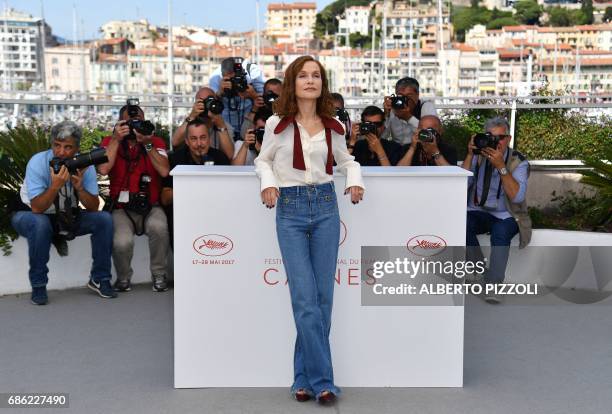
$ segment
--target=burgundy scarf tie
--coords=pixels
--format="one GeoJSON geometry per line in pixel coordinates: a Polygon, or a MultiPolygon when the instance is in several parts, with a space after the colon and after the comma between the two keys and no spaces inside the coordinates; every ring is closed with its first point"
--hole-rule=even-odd
{"type": "MultiPolygon", "coordinates": [[[[280,134],[291,124],[293,125],[294,133],[294,141],[293,166],[295,169],[306,170],[299,128],[293,116],[287,116],[282,118],[274,131],[275,134],[280,134]]],[[[333,171],[333,164],[332,145],[331,132],[332,130],[341,135],[344,135],[344,130],[341,124],[335,119],[326,117],[322,117],[322,122],[324,126],[327,146],[327,157],[325,170],[328,175],[332,175],[333,171]]]]}

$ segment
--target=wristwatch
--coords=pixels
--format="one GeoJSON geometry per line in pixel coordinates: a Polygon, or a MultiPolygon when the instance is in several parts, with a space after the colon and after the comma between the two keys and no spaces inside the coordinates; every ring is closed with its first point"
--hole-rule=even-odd
{"type": "Polygon", "coordinates": [[[147,152],[151,151],[153,148],[153,147],[152,143],[148,143],[144,144],[144,147],[147,152]]]}
{"type": "Polygon", "coordinates": [[[431,156],[431,157],[433,160],[437,160],[441,155],[439,151],[434,153],[431,156]]]}
{"type": "Polygon", "coordinates": [[[184,119],[184,123],[188,123],[193,122],[193,118],[192,120],[189,116],[184,119]]]}
{"type": "Polygon", "coordinates": [[[225,132],[229,130],[225,127],[221,127],[221,128],[216,127],[216,130],[220,132],[225,132]]]}
{"type": "Polygon", "coordinates": [[[499,174],[502,176],[504,176],[508,174],[508,171],[506,167],[502,167],[501,169],[498,169],[499,174]]]}

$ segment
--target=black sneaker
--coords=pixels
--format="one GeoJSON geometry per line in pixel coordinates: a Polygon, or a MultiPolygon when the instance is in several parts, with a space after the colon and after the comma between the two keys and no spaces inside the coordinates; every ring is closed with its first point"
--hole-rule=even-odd
{"type": "Polygon", "coordinates": [[[42,286],[40,287],[36,287],[32,288],[31,303],[35,305],[46,305],[48,302],[48,297],[47,293],[46,286],[42,286]]]}
{"type": "Polygon", "coordinates": [[[117,295],[112,288],[109,280],[105,280],[103,281],[97,282],[92,279],[91,278],[89,282],[86,286],[103,298],[115,298],[117,295]]]}
{"type": "Polygon", "coordinates": [[[114,285],[114,290],[117,292],[127,292],[131,291],[131,284],[129,280],[117,280],[114,285]]]}
{"type": "Polygon", "coordinates": [[[152,276],[153,285],[152,287],[153,291],[159,292],[163,292],[168,290],[168,285],[166,275],[160,275],[156,276],[152,276]]]}

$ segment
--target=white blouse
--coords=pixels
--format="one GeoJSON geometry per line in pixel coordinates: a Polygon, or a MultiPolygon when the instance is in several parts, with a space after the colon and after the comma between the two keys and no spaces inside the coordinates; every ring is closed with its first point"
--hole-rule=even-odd
{"type": "MultiPolygon", "coordinates": [[[[282,187],[322,184],[333,181],[333,176],[327,174],[325,170],[328,151],[325,136],[325,129],[311,137],[303,126],[298,123],[306,171],[293,168],[293,157],[294,137],[293,126],[289,125],[282,133],[275,135],[274,131],[280,121],[280,116],[273,115],[266,122],[264,138],[259,156],[254,160],[256,172],[261,181],[261,190],[271,187],[277,188],[282,187]]],[[[332,154],[337,165],[337,169],[346,175],[346,182],[345,189],[353,186],[357,186],[365,189],[362,178],[360,166],[348,152],[344,135],[338,134],[332,130],[332,154]]]]}

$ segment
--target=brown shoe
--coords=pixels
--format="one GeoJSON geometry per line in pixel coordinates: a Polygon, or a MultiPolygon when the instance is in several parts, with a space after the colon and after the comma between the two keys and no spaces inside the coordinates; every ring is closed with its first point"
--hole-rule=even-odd
{"type": "Polygon", "coordinates": [[[311,396],[303,389],[298,389],[295,394],[295,399],[299,402],[305,402],[310,400],[311,398],[311,396]]]}
{"type": "Polygon", "coordinates": [[[330,391],[323,391],[320,395],[318,401],[320,404],[325,405],[332,405],[336,400],[336,395],[330,391]]]}

